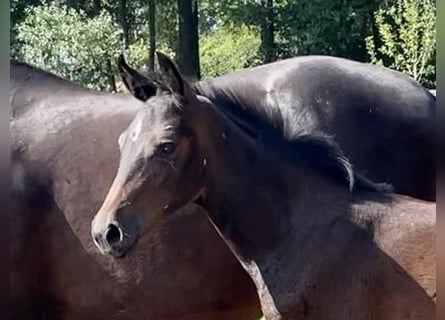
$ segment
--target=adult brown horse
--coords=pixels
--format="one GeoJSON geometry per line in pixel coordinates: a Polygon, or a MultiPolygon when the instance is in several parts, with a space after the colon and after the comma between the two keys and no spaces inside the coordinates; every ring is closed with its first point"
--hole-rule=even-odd
{"type": "MultiPolygon", "coordinates": [[[[14,165],[15,210],[11,216],[12,244],[13,295],[18,298],[16,312],[31,312],[33,318],[44,312],[48,318],[66,319],[70,317],[91,319],[97,318],[188,319],[210,318],[227,319],[252,318],[259,310],[254,289],[244,272],[215,235],[205,219],[197,213],[187,213],[173,217],[146,239],[148,249],[141,245],[140,261],[113,261],[95,256],[95,261],[91,261],[90,220],[99,207],[112,180],[118,158],[117,137],[129,123],[139,108],[139,102],[132,97],[115,95],[87,90],[40,70],[12,61],[11,66],[11,100],[13,115],[11,130],[13,139],[14,165]],[[91,283],[103,282],[107,285],[91,287],[91,283]],[[138,266],[138,272],[130,273],[134,266],[138,266]],[[118,278],[128,280],[124,283],[117,282],[118,278]],[[140,299],[151,303],[141,305],[140,299]],[[214,241],[207,241],[213,235],[214,241]]],[[[275,63],[268,66],[244,71],[195,85],[196,91],[206,91],[210,97],[221,104],[221,108],[252,124],[250,114],[266,115],[252,123],[264,128],[267,124],[267,113],[261,111],[267,104],[250,104],[246,94],[253,90],[248,79],[250,71],[257,77],[259,71],[267,79],[274,75],[275,63]],[[234,104],[237,98],[245,101],[237,108],[234,104]],[[239,90],[239,95],[230,94],[231,90],[239,90]]],[[[400,76],[392,79],[390,70],[387,76],[397,83],[379,87],[385,98],[393,92],[394,98],[376,99],[381,110],[388,110],[388,101],[399,101],[400,95],[410,96],[407,107],[420,110],[418,114],[379,121],[379,130],[389,136],[400,135],[394,128],[408,127],[407,131],[423,133],[424,121],[422,116],[429,107],[428,97],[422,97],[423,89],[400,76]],[[404,88],[398,92],[394,87],[404,88]]],[[[403,135],[396,145],[390,139],[384,149],[393,151],[399,157],[409,151],[418,155],[418,159],[430,156],[429,144],[405,143],[403,135]]],[[[419,162],[407,159],[408,167],[399,165],[392,168],[392,162],[386,162],[388,155],[379,155],[381,172],[394,172],[393,177],[410,177],[417,167],[419,162]]],[[[343,59],[324,58],[308,67],[297,59],[291,59],[294,72],[299,74],[301,68],[308,77],[318,72],[317,65],[339,64],[343,59]]],[[[353,122],[362,122],[360,126],[345,126],[350,129],[365,128],[375,119],[371,113],[360,113],[362,117],[353,117],[357,113],[345,112],[353,122]]],[[[379,84],[364,78],[350,83],[345,90],[363,92],[364,82],[373,87],[379,84]]],[[[270,102],[267,92],[256,86],[253,92],[265,102],[270,102]]],[[[425,180],[410,179],[412,190],[421,189],[425,180]]],[[[365,135],[371,138],[374,132],[366,131],[350,131],[349,136],[365,135]]],[[[348,79],[345,71],[337,65],[337,78],[348,79]]],[[[327,105],[340,107],[338,98],[326,100],[327,105]]],[[[286,104],[277,100],[278,108],[285,110],[286,104]]],[[[334,128],[334,122],[327,121],[326,129],[334,128]]],[[[370,99],[365,91],[360,101],[370,99]]],[[[317,119],[338,119],[324,116],[317,119]]],[[[367,164],[358,158],[356,163],[367,164]]],[[[334,107],[331,114],[339,114],[334,107]]],[[[130,80],[128,74],[124,73],[125,79],[130,80]]],[[[365,154],[354,152],[351,156],[365,154]]],[[[358,148],[367,149],[361,143],[358,148]]]]}
{"type": "Polygon", "coordinates": [[[270,132],[266,135],[256,128],[234,121],[204,97],[195,94],[187,82],[183,80],[173,63],[165,55],[157,54],[166,83],[158,82],[156,95],[148,99],[126,131],[119,138],[121,156],[118,171],[105,200],[92,223],[93,240],[101,251],[120,258],[134,247],[141,235],[150,234],[160,220],[195,201],[204,208],[210,220],[253,280],[257,288],[263,312],[268,320],[289,319],[353,319],[357,320],[380,319],[435,319],[435,204],[384,192],[379,186],[354,180],[354,175],[348,161],[334,142],[323,135],[302,134],[291,142],[282,138],[281,132],[270,132]]]}

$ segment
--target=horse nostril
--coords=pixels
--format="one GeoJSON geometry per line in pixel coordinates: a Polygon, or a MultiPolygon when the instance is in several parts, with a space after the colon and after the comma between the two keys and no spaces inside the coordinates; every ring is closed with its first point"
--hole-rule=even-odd
{"type": "Polygon", "coordinates": [[[113,224],[110,224],[106,232],[105,237],[105,238],[109,245],[113,245],[117,243],[121,242],[122,238],[122,233],[119,227],[113,224]]]}

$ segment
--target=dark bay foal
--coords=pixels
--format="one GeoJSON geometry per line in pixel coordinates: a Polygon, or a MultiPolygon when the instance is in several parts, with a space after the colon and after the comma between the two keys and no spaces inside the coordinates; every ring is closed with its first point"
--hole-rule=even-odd
{"type": "Polygon", "coordinates": [[[134,247],[141,236],[148,233],[162,219],[193,201],[203,207],[212,223],[255,283],[264,315],[269,319],[393,319],[435,319],[436,264],[435,251],[435,204],[385,192],[385,188],[355,175],[347,159],[331,140],[321,135],[302,135],[290,143],[277,134],[261,135],[255,129],[216,109],[208,99],[196,95],[171,61],[162,54],[157,54],[164,78],[155,84],[139,86],[151,96],[154,90],[157,94],[148,99],[129,127],[119,138],[121,153],[119,168],[105,200],[92,222],[92,237],[102,252],[120,258],[134,247]]]}
{"type": "Polygon", "coordinates": [[[113,180],[119,160],[118,138],[131,122],[143,103],[128,95],[119,95],[86,89],[38,68],[11,60],[10,94],[13,117],[10,122],[11,147],[11,210],[3,212],[9,216],[9,300],[10,320],[36,319],[41,320],[206,320],[249,320],[258,318],[261,312],[254,285],[233,255],[216,233],[199,207],[192,205],[173,215],[144,238],[126,259],[117,260],[112,257],[99,254],[91,240],[91,220],[100,206],[113,180]]]}

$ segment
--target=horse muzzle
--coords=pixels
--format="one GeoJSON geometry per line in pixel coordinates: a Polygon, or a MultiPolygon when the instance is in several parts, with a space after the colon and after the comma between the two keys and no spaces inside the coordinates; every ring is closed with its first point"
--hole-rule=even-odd
{"type": "Polygon", "coordinates": [[[116,221],[113,221],[107,224],[105,228],[99,228],[95,225],[95,221],[93,221],[91,234],[95,245],[99,249],[102,254],[110,255],[116,258],[120,258],[124,257],[137,241],[138,235],[138,231],[136,226],[134,223],[126,226],[116,221]]]}

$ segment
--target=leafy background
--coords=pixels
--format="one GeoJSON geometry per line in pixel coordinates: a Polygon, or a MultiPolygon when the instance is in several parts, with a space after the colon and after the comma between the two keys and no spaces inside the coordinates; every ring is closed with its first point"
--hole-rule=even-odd
{"type": "Polygon", "coordinates": [[[299,55],[320,54],[337,56],[384,65],[409,74],[425,86],[435,88],[436,78],[436,1],[427,0],[192,0],[11,0],[11,56],[50,70],[77,83],[100,90],[120,91],[122,87],[116,75],[116,59],[119,53],[124,52],[135,66],[143,70],[150,68],[150,48],[165,52],[180,62],[180,68],[193,78],[207,78],[272,61],[299,55]],[[188,38],[181,42],[181,35],[187,34],[187,28],[195,23],[183,8],[196,8],[196,38],[188,38]],[[150,22],[155,26],[155,34],[150,33],[150,22]],[[150,45],[150,35],[156,44],[150,45]],[[150,5],[154,10],[150,16],[150,5]]]}

